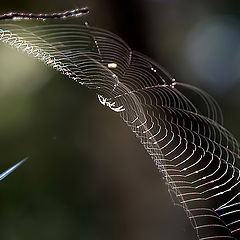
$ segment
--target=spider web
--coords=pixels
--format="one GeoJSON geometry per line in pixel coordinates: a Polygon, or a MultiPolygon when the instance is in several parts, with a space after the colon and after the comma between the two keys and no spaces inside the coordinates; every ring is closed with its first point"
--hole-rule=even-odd
{"type": "Polygon", "coordinates": [[[25,53],[34,57],[79,83],[95,90],[101,103],[118,113],[135,134],[151,157],[164,178],[174,203],[183,207],[197,232],[198,238],[202,240],[213,239],[240,239],[240,194],[239,147],[236,140],[222,125],[222,114],[215,100],[205,92],[190,85],[178,82],[172,77],[159,65],[145,56],[132,50],[124,41],[117,36],[107,31],[86,25],[57,24],[53,25],[46,24],[34,27],[24,27],[8,24],[0,24],[0,40],[5,43],[25,53]],[[188,93],[197,95],[202,101],[205,111],[200,110],[198,103],[193,103],[188,96],[188,93]]]}

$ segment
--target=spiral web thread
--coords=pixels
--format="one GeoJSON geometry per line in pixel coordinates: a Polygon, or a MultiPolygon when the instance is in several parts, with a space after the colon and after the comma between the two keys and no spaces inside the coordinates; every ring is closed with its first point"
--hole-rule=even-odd
{"type": "Polygon", "coordinates": [[[0,24],[0,40],[18,50],[36,58],[82,85],[94,89],[104,104],[114,110],[121,108],[120,116],[137,136],[162,174],[174,203],[183,207],[196,231],[198,238],[202,240],[213,239],[240,239],[240,194],[239,147],[236,140],[222,125],[221,111],[215,101],[206,93],[192,86],[175,81],[164,69],[147,57],[137,52],[131,50],[125,42],[115,35],[104,30],[83,25],[58,24],[24,28],[20,26],[8,24],[0,24]],[[198,106],[190,101],[187,92],[194,93],[201,98],[207,111],[201,113],[198,106]]]}

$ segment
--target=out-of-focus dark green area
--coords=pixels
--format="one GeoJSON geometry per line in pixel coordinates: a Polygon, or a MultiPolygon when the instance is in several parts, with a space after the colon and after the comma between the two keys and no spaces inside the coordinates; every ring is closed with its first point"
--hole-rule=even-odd
{"type": "MultiPolygon", "coordinates": [[[[165,186],[150,158],[118,115],[100,104],[93,92],[76,84],[38,62],[5,46],[0,43],[0,169],[3,171],[26,156],[31,158],[13,174],[0,183],[0,240],[63,240],[72,239],[95,240],[155,240],[160,239],[167,240],[196,239],[195,234],[182,209],[173,206],[165,186]]],[[[36,13],[58,11],[89,5],[91,14],[85,19],[92,25],[107,29],[119,35],[133,48],[151,57],[165,67],[177,80],[192,84],[204,89],[214,96],[219,102],[224,114],[225,125],[239,140],[240,136],[239,122],[240,118],[239,110],[240,76],[240,32],[239,1],[216,1],[144,0],[128,1],[90,0],[48,1],[17,0],[0,2],[0,13],[13,11],[32,12],[36,13]]]]}

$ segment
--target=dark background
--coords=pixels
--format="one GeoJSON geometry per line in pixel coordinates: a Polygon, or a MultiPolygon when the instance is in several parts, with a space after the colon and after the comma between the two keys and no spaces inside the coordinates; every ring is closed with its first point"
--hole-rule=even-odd
{"type": "MultiPolygon", "coordinates": [[[[0,43],[0,169],[3,171],[26,156],[31,158],[13,174],[0,183],[0,232],[1,240],[61,240],[72,239],[95,240],[176,240],[197,239],[194,231],[182,209],[173,205],[161,177],[150,158],[135,137],[121,120],[117,114],[99,104],[95,94],[86,88],[77,85],[67,78],[46,67],[42,64],[0,43]]],[[[189,83],[204,89],[216,98],[223,110],[225,126],[239,139],[240,135],[239,123],[240,119],[239,109],[240,77],[239,61],[240,57],[240,1],[147,0],[129,1],[106,0],[72,1],[22,0],[0,1],[0,13],[15,11],[40,13],[45,12],[60,11],[89,5],[90,15],[85,19],[92,25],[107,29],[119,35],[133,48],[149,56],[162,65],[179,81],[189,83]]]]}

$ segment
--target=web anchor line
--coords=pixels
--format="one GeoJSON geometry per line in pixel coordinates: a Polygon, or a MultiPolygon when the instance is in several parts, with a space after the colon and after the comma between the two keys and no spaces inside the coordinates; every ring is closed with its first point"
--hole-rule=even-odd
{"type": "Polygon", "coordinates": [[[32,20],[30,19],[38,20],[57,19],[63,19],[71,17],[79,17],[77,16],[85,15],[89,13],[89,9],[86,7],[82,7],[84,8],[79,8],[62,12],[58,12],[46,14],[40,13],[41,14],[27,13],[11,12],[9,13],[0,15],[0,20],[32,20]]]}

